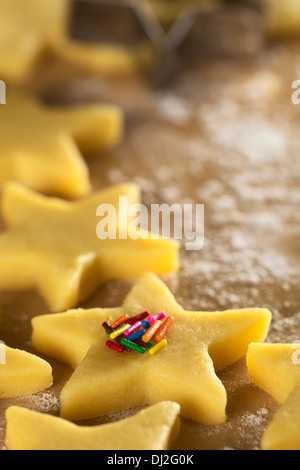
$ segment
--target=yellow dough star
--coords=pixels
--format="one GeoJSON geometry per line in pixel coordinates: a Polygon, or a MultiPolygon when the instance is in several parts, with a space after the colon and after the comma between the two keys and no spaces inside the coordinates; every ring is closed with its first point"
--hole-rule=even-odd
{"type": "Polygon", "coordinates": [[[247,364],[250,376],[258,386],[274,397],[281,404],[283,404],[262,437],[261,446],[263,450],[300,450],[300,353],[299,344],[258,344],[250,344],[247,356],[247,364]]]}
{"type": "Polygon", "coordinates": [[[79,420],[125,409],[166,400],[174,401],[180,404],[183,416],[208,424],[216,424],[224,422],[226,418],[225,408],[227,400],[225,388],[215,373],[245,356],[249,342],[262,340],[267,334],[271,316],[270,311],[263,309],[254,309],[232,310],[221,312],[185,312],[162,281],[152,273],[145,273],[139,279],[119,309],[102,309],[70,311],[64,314],[37,317],[33,319],[33,342],[37,348],[50,355],[75,366],[84,357],[63,389],[61,395],[61,416],[71,420],[79,420]],[[176,318],[168,334],[168,346],[153,356],[134,352],[119,354],[105,346],[107,337],[101,328],[101,324],[109,315],[114,318],[125,313],[133,316],[145,311],[154,314],[163,312],[176,318]]]}
{"type": "Polygon", "coordinates": [[[61,18],[63,18],[63,24],[62,26],[63,34],[55,36],[57,40],[52,42],[52,49],[55,55],[67,62],[88,72],[100,73],[109,76],[111,75],[130,74],[142,69],[148,68],[155,60],[154,48],[148,39],[143,40],[135,44],[128,46],[115,42],[113,43],[88,42],[71,38],[69,34],[69,25],[72,13],[72,4],[71,0],[60,0],[61,3],[59,7],[55,6],[55,10],[59,9],[61,18]]]}
{"type": "Polygon", "coordinates": [[[300,385],[299,385],[293,389],[293,390],[279,410],[275,415],[271,423],[267,428],[262,436],[261,445],[261,450],[300,450],[300,405],[299,407],[300,399],[300,385]]]}
{"type": "MultiPolygon", "coordinates": [[[[74,307],[82,300],[88,297],[99,286],[108,280],[123,279],[133,279],[149,269],[160,275],[178,269],[180,244],[174,240],[152,239],[146,231],[147,239],[137,232],[129,233],[130,228],[128,224],[127,239],[109,239],[101,240],[97,237],[96,230],[98,219],[96,213],[99,205],[108,204],[115,209],[116,215],[119,216],[119,197],[127,197],[128,207],[140,203],[140,189],[134,184],[127,184],[116,186],[97,192],[85,199],[73,202],[42,196],[16,183],[8,183],[4,189],[2,199],[2,212],[4,220],[9,229],[0,235],[0,289],[20,289],[36,288],[44,298],[53,312],[61,311],[74,307]]],[[[129,221],[128,214],[121,211],[122,220],[129,221]]],[[[112,215],[109,219],[113,225],[119,222],[112,215]]]]}
{"type": "Polygon", "coordinates": [[[0,0],[0,78],[8,82],[21,83],[31,78],[35,68],[43,58],[50,54],[58,56],[75,65],[87,70],[111,74],[118,73],[127,73],[135,70],[140,63],[148,62],[152,56],[151,49],[147,46],[128,47],[105,44],[91,44],[69,38],[69,25],[72,5],[71,0],[52,0],[48,2],[44,0],[0,0]]]}
{"type": "Polygon", "coordinates": [[[32,354],[22,350],[10,348],[1,342],[0,345],[0,398],[14,398],[36,393],[50,387],[53,383],[52,370],[51,366],[44,360],[32,354]]]}
{"type": "Polygon", "coordinates": [[[16,90],[8,93],[7,104],[0,107],[0,186],[8,180],[16,180],[35,190],[65,197],[79,197],[86,194],[90,190],[89,171],[78,148],[84,152],[93,152],[106,149],[117,144],[121,139],[123,128],[123,121],[122,112],[116,106],[87,105],[53,108],[44,106],[31,96],[16,90]]]}
{"type": "Polygon", "coordinates": [[[263,0],[264,16],[264,23],[267,34],[272,38],[277,38],[295,37],[299,36],[300,20],[300,6],[298,0],[286,0],[283,2],[279,2],[275,0],[263,0]]]}
{"type": "Polygon", "coordinates": [[[0,0],[0,77],[4,80],[16,82],[21,82],[27,79],[37,61],[49,48],[51,44],[56,43],[65,34],[65,29],[64,25],[67,17],[67,2],[60,0],[51,0],[51,2],[40,0],[0,0]]]}
{"type": "Polygon", "coordinates": [[[180,429],[180,408],[178,404],[170,402],[162,402],[139,412],[133,416],[113,423],[97,426],[79,426],[61,418],[36,412],[16,406],[9,407],[6,412],[7,425],[6,432],[6,444],[9,450],[168,450],[177,437],[180,429]]]}

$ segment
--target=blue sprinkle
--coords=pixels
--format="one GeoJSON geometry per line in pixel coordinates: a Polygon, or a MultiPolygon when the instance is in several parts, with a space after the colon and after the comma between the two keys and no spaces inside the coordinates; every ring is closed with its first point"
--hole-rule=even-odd
{"type": "Polygon", "coordinates": [[[140,330],[138,331],[126,338],[129,341],[134,341],[139,339],[145,334],[145,330],[140,330]]]}

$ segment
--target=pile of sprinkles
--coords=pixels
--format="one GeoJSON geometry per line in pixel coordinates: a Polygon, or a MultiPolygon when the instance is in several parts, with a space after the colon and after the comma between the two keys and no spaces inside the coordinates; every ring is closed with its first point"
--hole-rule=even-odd
{"type": "Polygon", "coordinates": [[[171,316],[168,316],[164,313],[155,314],[150,316],[149,312],[146,311],[131,318],[127,313],[121,316],[114,322],[112,317],[108,317],[105,322],[103,322],[102,327],[111,339],[106,341],[106,346],[119,353],[136,351],[143,355],[148,349],[151,356],[167,346],[167,340],[165,336],[175,319],[171,316]]]}

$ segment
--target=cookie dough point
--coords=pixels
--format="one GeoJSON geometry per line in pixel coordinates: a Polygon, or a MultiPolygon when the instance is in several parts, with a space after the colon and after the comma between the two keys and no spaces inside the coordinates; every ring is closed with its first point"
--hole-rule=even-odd
{"type": "Polygon", "coordinates": [[[300,409],[299,405],[300,399],[300,385],[298,385],[291,393],[285,402],[276,414],[273,420],[264,433],[262,437],[261,446],[261,450],[300,450],[300,409]]]}
{"type": "Polygon", "coordinates": [[[16,83],[23,83],[29,79],[38,61],[44,57],[51,46],[58,43],[65,34],[65,28],[67,23],[69,4],[69,0],[53,0],[49,2],[37,0],[28,0],[24,1],[16,0],[0,0],[0,77],[6,81],[16,83]]]}
{"type": "Polygon", "coordinates": [[[177,403],[163,402],[146,409],[129,418],[111,424],[89,427],[76,425],[60,418],[35,412],[27,409],[14,406],[7,409],[6,414],[7,421],[6,442],[9,450],[168,450],[178,435],[180,428],[180,422],[179,418],[180,408],[177,403]]]}
{"type": "Polygon", "coordinates": [[[9,90],[6,105],[1,107],[0,118],[0,188],[8,181],[15,180],[34,190],[52,195],[64,197],[71,199],[87,195],[91,189],[88,167],[82,154],[101,152],[117,145],[121,141],[123,133],[123,113],[118,107],[106,105],[81,105],[66,107],[55,107],[45,106],[32,96],[23,91],[9,90]]]}
{"type": "Polygon", "coordinates": [[[282,405],[263,435],[261,444],[262,450],[300,450],[300,415],[299,410],[300,388],[300,345],[296,343],[279,344],[259,343],[249,345],[247,356],[247,363],[249,374],[253,381],[282,405]]]}
{"type": "Polygon", "coordinates": [[[287,398],[300,381],[300,353],[300,344],[258,343],[250,345],[247,354],[247,365],[250,376],[257,385],[272,396],[280,403],[284,403],[287,398]],[[299,361],[299,364],[294,363],[299,361]]]}
{"type": "Polygon", "coordinates": [[[265,23],[266,32],[270,38],[277,38],[299,36],[300,32],[300,5],[298,0],[286,0],[282,1],[274,0],[263,0],[262,2],[264,7],[265,23]]]}
{"type": "MultiPolygon", "coordinates": [[[[143,239],[137,231],[136,237],[132,238],[130,233],[126,239],[113,239],[99,240],[96,234],[97,219],[96,212],[100,204],[107,204],[114,207],[116,215],[122,214],[122,221],[130,221],[129,214],[119,206],[119,197],[126,196],[129,207],[140,202],[140,189],[134,184],[121,184],[93,193],[90,197],[74,202],[70,202],[55,198],[45,197],[16,183],[6,183],[2,198],[2,214],[8,229],[0,234],[0,288],[18,290],[35,287],[47,303],[52,312],[58,312],[73,308],[95,291],[97,287],[110,280],[127,280],[133,279],[150,270],[158,274],[164,274],[177,270],[179,265],[179,245],[177,241],[156,238],[152,239],[150,233],[143,239]]],[[[118,224],[114,217],[112,224],[118,224]]],[[[127,231],[126,223],[122,222],[127,231]]]]}
{"type": "Polygon", "coordinates": [[[52,369],[49,363],[38,357],[25,351],[15,349],[5,346],[5,363],[0,365],[0,398],[14,398],[36,393],[50,387],[53,384],[52,369]]]}

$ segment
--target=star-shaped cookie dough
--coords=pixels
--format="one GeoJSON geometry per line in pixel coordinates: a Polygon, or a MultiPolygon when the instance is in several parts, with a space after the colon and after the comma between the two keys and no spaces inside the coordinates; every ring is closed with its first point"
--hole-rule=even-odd
{"type": "Polygon", "coordinates": [[[284,403],[291,392],[300,381],[300,355],[299,344],[284,344],[258,343],[249,346],[247,354],[247,365],[250,376],[254,381],[258,385],[264,390],[271,395],[280,403],[284,403]]]}
{"type": "Polygon", "coordinates": [[[75,65],[87,70],[109,74],[131,72],[136,69],[139,63],[144,63],[146,54],[146,63],[152,56],[151,49],[147,46],[132,48],[114,45],[89,44],[82,41],[72,40],[69,36],[69,25],[72,8],[71,0],[53,0],[49,2],[41,0],[0,0],[0,78],[8,82],[19,83],[25,82],[30,79],[39,63],[49,55],[58,56],[75,65]]]}
{"type": "Polygon", "coordinates": [[[295,37],[299,36],[300,20],[300,6],[298,0],[286,0],[283,2],[278,2],[274,0],[264,0],[264,23],[267,34],[273,38],[277,38],[295,37]]]}
{"type": "MultiPolygon", "coordinates": [[[[131,45],[126,45],[114,42],[110,43],[104,42],[76,40],[70,37],[69,24],[72,20],[71,16],[73,13],[71,0],[60,0],[60,5],[53,8],[61,12],[59,17],[63,19],[61,28],[64,33],[56,36],[56,41],[52,41],[52,52],[57,56],[66,62],[77,67],[82,70],[87,72],[98,73],[109,76],[113,75],[117,76],[131,74],[141,69],[148,68],[155,60],[154,48],[147,37],[148,27],[144,27],[146,39],[131,45]]],[[[144,23],[145,19],[139,19],[137,16],[137,22],[144,23]]],[[[128,7],[126,1],[124,7],[128,7]]]]}
{"type": "Polygon", "coordinates": [[[107,149],[117,144],[121,139],[123,131],[123,117],[119,107],[106,105],[81,105],[69,107],[48,107],[41,104],[34,98],[24,92],[13,90],[8,93],[6,105],[0,107],[0,186],[8,180],[16,180],[35,190],[60,196],[72,198],[84,195],[90,190],[89,172],[86,164],[80,152],[94,152],[107,149]]]}
{"type": "Polygon", "coordinates": [[[267,428],[264,433],[261,440],[261,450],[300,450],[300,408],[299,404],[300,402],[300,383],[293,390],[285,402],[280,408],[267,428]]]}
{"type": "Polygon", "coordinates": [[[50,387],[53,383],[52,370],[51,366],[44,360],[32,354],[22,350],[10,348],[1,342],[0,345],[0,398],[13,398],[36,393],[50,387]]]}
{"type": "Polygon", "coordinates": [[[263,309],[254,309],[232,310],[221,312],[190,312],[182,309],[164,283],[154,273],[145,273],[139,279],[126,298],[121,308],[111,310],[107,309],[70,311],[64,314],[37,317],[33,319],[33,341],[36,347],[49,354],[74,366],[86,355],[62,390],[61,397],[61,416],[71,420],[78,420],[147,404],[152,404],[165,400],[175,401],[180,404],[183,416],[208,424],[216,424],[224,422],[226,418],[225,410],[227,399],[225,388],[214,372],[223,369],[245,355],[249,342],[262,340],[267,334],[271,316],[270,311],[263,309]],[[168,333],[168,346],[154,356],[147,354],[142,355],[136,352],[119,354],[106,347],[106,336],[100,326],[109,314],[114,318],[123,312],[133,316],[145,311],[153,314],[163,312],[174,317],[175,321],[168,333]]]}
{"type": "Polygon", "coordinates": [[[6,414],[7,423],[6,434],[6,444],[9,450],[168,450],[180,431],[179,405],[171,402],[162,402],[154,406],[145,409],[133,416],[113,423],[97,426],[78,426],[61,418],[36,412],[23,408],[14,406],[7,409],[6,414]]]}
{"type": "Polygon", "coordinates": [[[62,311],[77,306],[80,301],[88,297],[99,286],[106,281],[118,279],[134,279],[147,270],[152,270],[158,274],[167,273],[178,269],[180,244],[176,241],[164,239],[152,238],[150,233],[130,230],[128,212],[119,211],[119,197],[127,197],[128,209],[134,204],[140,203],[140,189],[134,184],[117,185],[95,193],[88,198],[73,202],[42,196],[16,183],[8,183],[4,188],[2,198],[2,214],[8,230],[0,234],[0,289],[20,289],[37,288],[53,312],[62,311]],[[100,217],[96,216],[98,205],[108,204],[115,209],[116,219],[111,211],[108,221],[111,225],[124,230],[125,238],[99,240],[96,230],[100,217]],[[121,225],[117,224],[121,216],[121,225]]]}
{"type": "Polygon", "coordinates": [[[300,450],[300,407],[299,403],[300,395],[300,348],[299,344],[272,344],[266,343],[260,344],[259,343],[250,345],[247,355],[247,364],[250,376],[256,384],[276,399],[282,406],[265,432],[262,438],[261,446],[263,450],[300,450]]]}
{"type": "Polygon", "coordinates": [[[59,0],[53,0],[49,2],[38,0],[28,0],[24,1],[16,0],[0,0],[0,75],[2,79],[6,81],[21,82],[27,79],[31,72],[38,58],[45,54],[51,45],[56,43],[65,33],[65,28],[68,12],[68,5],[65,1],[59,0]]]}

